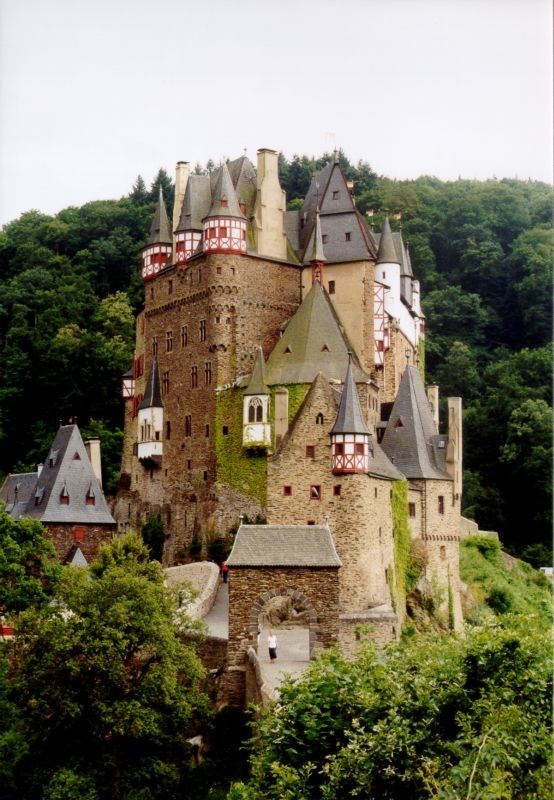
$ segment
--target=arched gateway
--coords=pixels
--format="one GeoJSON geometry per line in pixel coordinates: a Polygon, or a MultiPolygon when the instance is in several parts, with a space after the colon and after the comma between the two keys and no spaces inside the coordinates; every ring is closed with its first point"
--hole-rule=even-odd
{"type": "Polygon", "coordinates": [[[325,647],[339,639],[339,596],[338,573],[341,564],[328,525],[281,526],[277,525],[242,525],[238,530],[233,549],[227,561],[229,568],[229,613],[228,678],[233,685],[232,692],[237,699],[244,690],[244,673],[248,646],[256,645],[260,615],[274,598],[283,597],[291,598],[292,603],[304,616],[309,632],[309,652],[311,658],[318,647],[325,647]]]}

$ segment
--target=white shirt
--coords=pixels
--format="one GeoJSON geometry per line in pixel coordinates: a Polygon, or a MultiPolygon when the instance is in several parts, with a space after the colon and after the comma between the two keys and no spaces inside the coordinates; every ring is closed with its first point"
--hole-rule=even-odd
{"type": "Polygon", "coordinates": [[[271,648],[276,648],[277,646],[277,637],[274,635],[268,635],[268,647],[271,648]]]}

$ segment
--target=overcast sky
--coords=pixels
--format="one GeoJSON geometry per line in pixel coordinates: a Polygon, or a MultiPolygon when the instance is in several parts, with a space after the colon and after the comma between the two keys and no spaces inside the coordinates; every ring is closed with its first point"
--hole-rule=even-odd
{"type": "Polygon", "coordinates": [[[296,153],[317,156],[337,144],[351,160],[366,159],[379,174],[403,179],[429,173],[442,179],[514,177],[552,181],[552,16],[550,0],[204,0],[0,0],[0,224],[34,207],[49,214],[93,199],[117,198],[129,192],[139,172],[149,184],[161,165],[173,175],[175,161],[204,162],[247,153],[254,162],[258,147],[276,148],[289,157],[296,153]]]}

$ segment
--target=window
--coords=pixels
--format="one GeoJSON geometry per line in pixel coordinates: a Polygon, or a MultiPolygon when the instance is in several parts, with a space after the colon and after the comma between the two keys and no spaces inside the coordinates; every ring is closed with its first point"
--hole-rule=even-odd
{"type": "Polygon", "coordinates": [[[162,393],[166,395],[169,391],[170,382],[169,377],[169,371],[164,371],[162,375],[162,393]]]}
{"type": "Polygon", "coordinates": [[[185,436],[188,437],[192,436],[192,416],[190,415],[186,415],[185,418],[185,436]]]}
{"type": "Polygon", "coordinates": [[[216,274],[221,275],[222,273],[222,268],[223,267],[219,266],[217,267],[216,268],[216,274]]]}
{"type": "Polygon", "coordinates": [[[219,234],[221,238],[226,238],[228,235],[227,227],[225,226],[220,226],[219,230],[219,234]]]}
{"type": "Polygon", "coordinates": [[[229,429],[227,425],[223,425],[222,428],[222,434],[226,436],[229,432],[229,429]]]}
{"type": "Polygon", "coordinates": [[[310,499],[315,500],[320,500],[321,498],[321,486],[319,485],[311,485],[310,490],[310,499]]]}
{"type": "Polygon", "coordinates": [[[194,367],[191,367],[191,388],[196,388],[198,385],[198,370],[196,366],[192,366],[194,367]]]}
{"type": "Polygon", "coordinates": [[[334,281],[329,281],[328,286],[328,293],[330,294],[334,294],[335,292],[335,281],[333,280],[334,281]]]}
{"type": "Polygon", "coordinates": [[[339,199],[340,193],[338,190],[334,190],[332,193],[332,199],[335,200],[339,199]]]}
{"type": "Polygon", "coordinates": [[[80,460],[80,456],[78,452],[75,452],[74,457],[73,455],[73,460],[80,460]]]}
{"type": "Polygon", "coordinates": [[[173,292],[173,280],[170,279],[168,282],[168,293],[170,296],[173,292]]]}
{"type": "Polygon", "coordinates": [[[307,520],[307,525],[315,525],[315,520],[311,519],[312,520],[307,520]]]}
{"type": "Polygon", "coordinates": [[[317,414],[316,419],[316,424],[321,425],[325,424],[324,423],[324,417],[322,413],[321,412],[317,414]]]}
{"type": "Polygon", "coordinates": [[[168,330],[170,331],[166,331],[166,352],[171,352],[173,348],[173,334],[172,330],[168,330]]]}
{"type": "Polygon", "coordinates": [[[314,458],[315,456],[315,446],[313,445],[306,445],[306,451],[305,449],[306,458],[314,458]]]}
{"type": "Polygon", "coordinates": [[[292,487],[289,485],[284,485],[283,488],[283,495],[286,496],[291,496],[292,494],[292,487]]]}
{"type": "Polygon", "coordinates": [[[206,339],[206,320],[201,320],[199,325],[200,335],[200,341],[205,341],[206,339]]]}
{"type": "Polygon", "coordinates": [[[259,397],[254,397],[249,401],[248,412],[248,423],[263,422],[263,406],[262,402],[259,397]]]}
{"type": "Polygon", "coordinates": [[[207,424],[205,426],[205,436],[208,437],[209,437],[210,433],[210,426],[211,425],[207,424]]]}
{"type": "Polygon", "coordinates": [[[351,241],[351,232],[345,232],[345,241],[351,241]]]}
{"type": "Polygon", "coordinates": [[[95,504],[95,499],[94,495],[87,495],[86,500],[86,505],[89,506],[94,506],[95,504]]]}
{"type": "Polygon", "coordinates": [[[328,239],[328,235],[326,234],[322,234],[322,242],[323,244],[327,243],[328,239]]]}
{"type": "Polygon", "coordinates": [[[60,496],[60,504],[65,505],[69,505],[69,496],[66,489],[64,488],[61,493],[60,496]]]}
{"type": "Polygon", "coordinates": [[[165,422],[165,437],[168,441],[171,437],[171,424],[169,420],[165,422]]]}
{"type": "Polygon", "coordinates": [[[445,545],[441,545],[440,548],[440,556],[441,560],[446,560],[446,547],[445,545]]]}
{"type": "Polygon", "coordinates": [[[408,507],[409,517],[414,518],[416,517],[416,504],[412,502],[410,502],[409,504],[408,502],[408,507]]]}
{"type": "Polygon", "coordinates": [[[334,449],[334,454],[337,455],[343,455],[344,453],[344,443],[340,442],[335,442],[334,449]]]}
{"type": "Polygon", "coordinates": [[[193,460],[189,459],[187,461],[187,469],[190,470],[192,469],[192,461],[193,460]]]}
{"type": "Polygon", "coordinates": [[[334,485],[333,490],[333,495],[336,496],[340,496],[341,494],[341,485],[334,485]]]}
{"type": "Polygon", "coordinates": [[[150,299],[153,300],[154,298],[154,287],[151,287],[150,290],[150,299]]]}
{"type": "Polygon", "coordinates": [[[355,454],[358,455],[364,455],[364,443],[362,442],[356,442],[355,445],[355,454]]]}
{"type": "Polygon", "coordinates": [[[375,487],[374,492],[374,497],[377,498],[378,496],[378,491],[377,487],[375,487]]]}
{"type": "Polygon", "coordinates": [[[205,362],[205,385],[210,385],[212,381],[212,375],[211,362],[205,362]]]}
{"type": "Polygon", "coordinates": [[[228,207],[228,199],[224,198],[222,198],[220,202],[221,203],[221,207],[228,207]]]}
{"type": "Polygon", "coordinates": [[[85,528],[80,526],[74,528],[74,536],[76,541],[82,541],[84,540],[85,532],[85,528]]]}
{"type": "Polygon", "coordinates": [[[157,336],[153,336],[152,341],[152,354],[153,356],[157,356],[158,352],[158,340],[157,336]]]}
{"type": "Polygon", "coordinates": [[[440,514],[444,514],[444,496],[438,496],[438,513],[440,514]]]}
{"type": "Polygon", "coordinates": [[[203,476],[204,481],[207,481],[208,479],[208,471],[204,469],[203,476]]]}
{"type": "Polygon", "coordinates": [[[181,346],[183,347],[187,346],[188,342],[188,326],[186,325],[182,325],[181,328],[181,335],[180,333],[181,341],[181,346]]]}

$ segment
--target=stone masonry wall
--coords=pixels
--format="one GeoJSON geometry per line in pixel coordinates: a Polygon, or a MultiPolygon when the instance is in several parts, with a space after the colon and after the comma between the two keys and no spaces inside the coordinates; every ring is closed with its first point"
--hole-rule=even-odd
{"type": "Polygon", "coordinates": [[[74,544],[78,546],[89,563],[97,557],[101,546],[110,542],[116,533],[115,525],[60,524],[50,523],[44,523],[47,530],[47,534],[55,546],[58,557],[62,563],[66,562],[70,551],[74,544]]]}

